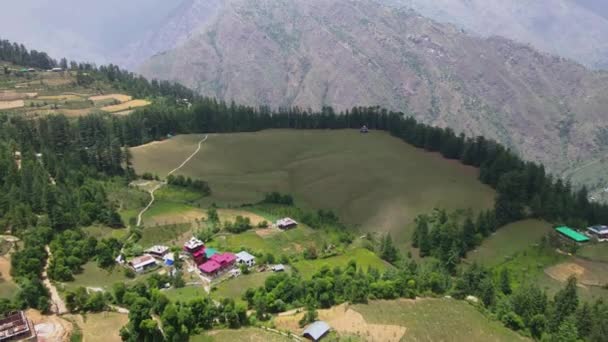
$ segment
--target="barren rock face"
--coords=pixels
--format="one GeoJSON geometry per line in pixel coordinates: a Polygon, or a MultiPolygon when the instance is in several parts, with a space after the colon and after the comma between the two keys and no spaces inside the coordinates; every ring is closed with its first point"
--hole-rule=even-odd
{"type": "Polygon", "coordinates": [[[500,141],[518,151],[528,159],[542,161],[553,171],[558,172],[600,154],[604,147],[599,143],[608,123],[606,111],[608,74],[590,71],[579,64],[537,51],[530,47],[502,38],[481,38],[464,33],[461,29],[429,20],[414,12],[380,4],[372,0],[226,0],[214,8],[212,13],[185,39],[178,34],[172,41],[180,42],[174,48],[152,57],[139,68],[145,76],[178,81],[206,95],[250,105],[293,106],[317,108],[328,104],[341,111],[356,105],[378,105],[412,114],[425,122],[450,127],[468,134],[481,134],[500,141]]]}

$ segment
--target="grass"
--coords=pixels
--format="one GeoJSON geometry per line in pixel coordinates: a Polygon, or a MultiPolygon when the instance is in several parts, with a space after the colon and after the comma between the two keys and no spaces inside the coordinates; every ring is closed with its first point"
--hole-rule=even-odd
{"type": "Polygon", "coordinates": [[[0,279],[0,298],[11,299],[13,299],[17,293],[17,292],[19,288],[13,281],[6,280],[4,279],[0,279]]]}
{"type": "Polygon", "coordinates": [[[138,243],[139,245],[144,246],[151,246],[157,244],[168,243],[171,241],[177,243],[176,239],[181,235],[191,230],[191,224],[170,224],[172,225],[167,225],[149,226],[142,229],[142,236],[138,243]]]}
{"type": "Polygon", "coordinates": [[[74,281],[70,282],[64,283],[65,288],[69,290],[75,289],[79,287],[97,287],[102,288],[105,290],[111,290],[112,285],[119,282],[128,282],[135,281],[135,279],[130,279],[125,276],[122,267],[116,266],[110,271],[99,268],[95,262],[88,262],[83,267],[83,272],[74,276],[74,281]]]}
{"type": "MultiPolygon", "coordinates": [[[[428,212],[435,207],[450,209],[468,208],[479,209],[493,207],[494,191],[477,180],[478,170],[443,158],[438,154],[415,148],[383,132],[374,132],[364,136],[353,130],[318,131],[268,130],[262,132],[212,135],[202,146],[201,152],[179,171],[183,175],[207,180],[214,194],[202,201],[204,206],[214,202],[220,205],[254,203],[262,199],[265,192],[274,191],[293,194],[299,207],[317,209],[333,209],[347,224],[358,225],[365,229],[399,231],[401,243],[406,244],[411,235],[410,224],[417,214],[428,212]]],[[[182,162],[195,148],[202,135],[183,135],[158,143],[152,143],[132,149],[134,167],[138,173],[149,172],[163,175],[182,162]]]]}
{"type": "Polygon", "coordinates": [[[592,243],[584,245],[577,253],[581,257],[595,261],[604,262],[608,263],[608,243],[592,243]]]}
{"type": "Polygon", "coordinates": [[[541,238],[551,231],[551,224],[543,221],[535,220],[526,220],[510,224],[501,228],[494,234],[483,241],[482,245],[475,250],[469,253],[467,261],[472,262],[476,262],[488,266],[493,266],[505,261],[509,257],[528,248],[530,245],[537,244],[541,238]]]}
{"type": "Polygon", "coordinates": [[[364,248],[359,248],[350,250],[344,254],[337,256],[324,259],[308,260],[304,260],[296,262],[293,265],[304,277],[309,278],[326,266],[332,269],[336,267],[346,267],[351,260],[356,261],[358,267],[366,270],[370,267],[375,268],[381,271],[385,270],[391,267],[391,266],[381,259],[374,253],[364,248]]]}
{"type": "Polygon", "coordinates": [[[248,288],[257,288],[264,285],[265,280],[273,273],[269,272],[255,272],[246,275],[244,274],[238,277],[227,280],[221,283],[217,286],[216,290],[212,291],[212,297],[217,299],[224,298],[231,298],[238,302],[244,303],[242,296],[248,288]]]}
{"type": "Polygon", "coordinates": [[[112,312],[103,312],[99,313],[88,313],[80,317],[76,316],[73,321],[75,321],[80,327],[83,341],[92,342],[116,342],[121,341],[120,332],[121,328],[128,323],[128,315],[112,312]]]}
{"type": "Polygon", "coordinates": [[[263,331],[264,330],[253,328],[244,328],[236,330],[214,330],[203,334],[190,337],[190,342],[236,341],[263,342],[287,342],[292,341],[292,339],[275,333],[263,331]]]}
{"type": "Polygon", "coordinates": [[[200,286],[189,286],[177,289],[173,288],[162,292],[164,294],[172,301],[179,301],[186,302],[196,298],[204,297],[208,296],[207,292],[200,286]]]}
{"type": "Polygon", "coordinates": [[[125,228],[117,229],[101,225],[94,225],[87,227],[83,228],[84,232],[88,235],[96,238],[97,239],[102,239],[115,238],[119,240],[125,239],[128,233],[128,229],[125,228]]]}
{"type": "Polygon", "coordinates": [[[209,245],[218,249],[236,252],[246,249],[256,254],[261,254],[272,253],[277,257],[281,255],[286,255],[290,256],[300,254],[308,247],[316,247],[318,251],[324,243],[330,243],[332,238],[331,233],[324,231],[317,231],[304,225],[299,225],[297,228],[286,231],[278,231],[267,236],[262,237],[252,230],[239,234],[227,234],[215,237],[209,244],[209,245]]]}
{"type": "Polygon", "coordinates": [[[489,319],[481,314],[477,309],[465,302],[448,299],[423,299],[414,301],[401,300],[389,301],[374,301],[369,304],[351,306],[354,310],[362,314],[367,323],[398,325],[405,327],[406,331],[403,340],[408,341],[452,341],[456,342],[481,341],[510,341],[527,340],[499,323],[489,319]]]}

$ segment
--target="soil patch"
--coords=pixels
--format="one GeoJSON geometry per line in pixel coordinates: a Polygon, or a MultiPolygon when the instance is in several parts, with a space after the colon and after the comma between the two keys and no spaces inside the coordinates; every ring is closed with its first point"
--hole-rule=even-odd
{"type": "Polygon", "coordinates": [[[107,106],[100,108],[104,111],[112,113],[117,112],[119,112],[149,105],[151,103],[148,101],[139,99],[137,100],[133,100],[122,103],[117,105],[113,105],[107,106]]]}
{"type": "Polygon", "coordinates": [[[24,107],[24,103],[25,104],[23,100],[14,100],[12,101],[0,101],[0,110],[9,109],[19,108],[24,107]]]}
{"type": "Polygon", "coordinates": [[[0,101],[11,101],[25,99],[30,98],[34,98],[39,94],[37,93],[26,93],[11,91],[0,91],[0,101]]]}
{"type": "Polygon", "coordinates": [[[132,100],[132,97],[128,95],[122,94],[109,94],[107,95],[101,95],[93,96],[89,97],[89,100],[91,100],[95,102],[99,101],[103,101],[111,99],[114,99],[122,103],[127,102],[132,100]]]}
{"type": "MultiPolygon", "coordinates": [[[[332,329],[336,331],[340,334],[361,336],[365,341],[400,341],[406,333],[407,328],[396,325],[374,324],[368,323],[360,313],[352,309],[346,303],[332,308],[324,310],[318,310],[319,319],[328,323],[332,329]]],[[[275,323],[278,328],[289,330],[300,335],[302,331],[298,324],[304,313],[298,313],[290,316],[282,316],[275,318],[275,323]]]]}
{"type": "Polygon", "coordinates": [[[63,319],[56,315],[42,315],[39,311],[30,309],[31,310],[26,311],[26,316],[33,321],[32,322],[38,335],[38,341],[50,342],[63,341],[69,341],[74,326],[68,321],[63,319]]]}
{"type": "Polygon", "coordinates": [[[569,277],[573,275],[577,277],[577,279],[581,279],[586,272],[585,268],[575,263],[567,262],[568,263],[563,263],[550,267],[545,270],[545,273],[555,280],[562,282],[566,282],[569,277]]]}

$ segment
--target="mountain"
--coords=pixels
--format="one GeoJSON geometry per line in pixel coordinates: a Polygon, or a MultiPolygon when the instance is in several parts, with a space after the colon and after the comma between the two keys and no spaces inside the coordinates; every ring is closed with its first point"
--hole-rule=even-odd
{"type": "Polygon", "coordinates": [[[66,57],[73,60],[95,62],[99,64],[112,62],[116,63],[116,58],[132,41],[139,41],[156,26],[166,21],[166,16],[177,7],[181,1],[151,0],[115,0],[93,1],[71,0],[3,0],[0,15],[0,34],[1,38],[19,42],[46,52],[55,58],[66,57]]]}
{"type": "Polygon", "coordinates": [[[381,4],[371,0],[350,1],[346,0],[227,0],[222,2],[197,30],[190,30],[189,37],[173,49],[157,54],[142,65],[140,71],[146,76],[179,81],[205,95],[252,105],[320,107],[328,104],[341,111],[355,105],[377,105],[412,113],[424,122],[449,127],[471,134],[482,134],[510,146],[530,160],[541,161],[555,172],[560,172],[595,157],[603,152],[608,138],[608,119],[604,109],[608,103],[608,74],[590,71],[575,62],[536,51],[529,46],[498,37],[482,38],[464,33],[461,29],[429,20],[412,11],[381,4]]]}
{"type": "Polygon", "coordinates": [[[386,0],[397,6],[410,7],[427,17],[442,22],[452,23],[467,30],[486,37],[496,35],[531,44],[540,50],[573,59],[589,67],[607,69],[608,63],[608,2],[601,0],[521,0],[515,1],[491,0],[386,0]]]}

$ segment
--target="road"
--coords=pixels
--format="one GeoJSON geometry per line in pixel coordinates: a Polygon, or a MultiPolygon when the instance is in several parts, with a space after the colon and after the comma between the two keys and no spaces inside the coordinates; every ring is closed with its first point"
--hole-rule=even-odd
{"type": "Polygon", "coordinates": [[[60,315],[64,314],[68,312],[67,308],[63,300],[60,296],[55,286],[51,282],[48,277],[47,272],[50,262],[52,258],[52,254],[48,245],[46,245],[45,248],[48,256],[42,275],[43,283],[48,290],[51,296],[51,312],[60,315]]]}
{"type": "MultiPolygon", "coordinates": [[[[137,222],[136,226],[139,227],[142,222],[143,215],[153,204],[155,200],[154,193],[163,186],[167,184],[166,180],[163,180],[162,182],[152,189],[149,192],[151,198],[147,206],[143,209],[142,209],[138,215],[137,222]]],[[[197,149],[189,156],[176,168],[168,172],[167,176],[169,176],[176,172],[186,165],[200,150],[203,143],[208,139],[208,135],[204,135],[206,136],[198,142],[197,149]]]]}

